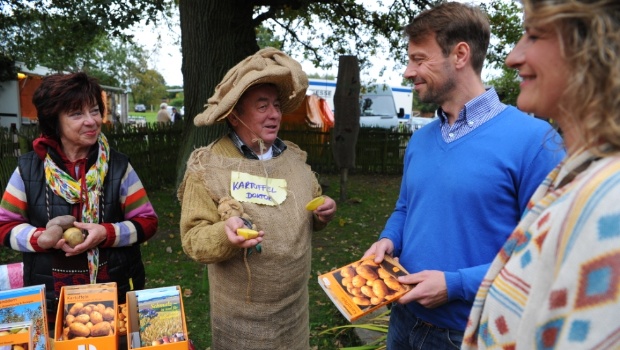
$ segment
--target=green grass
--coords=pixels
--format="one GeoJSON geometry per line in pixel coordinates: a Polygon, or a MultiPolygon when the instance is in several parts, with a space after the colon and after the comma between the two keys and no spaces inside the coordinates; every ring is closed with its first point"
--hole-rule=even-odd
{"type": "MultiPolygon", "coordinates": [[[[319,334],[322,332],[336,326],[349,324],[332,303],[317,283],[317,275],[339,267],[361,258],[366,249],[376,240],[394,206],[398,193],[400,182],[400,176],[377,176],[349,175],[347,201],[339,203],[340,191],[340,175],[322,175],[320,181],[327,186],[324,193],[338,201],[338,210],[334,219],[325,230],[313,233],[313,253],[311,274],[308,278],[310,303],[310,341],[313,349],[327,350],[338,349],[344,346],[361,345],[353,330],[348,329],[338,333],[319,334]]],[[[148,192],[149,196],[160,218],[158,234],[143,246],[142,252],[147,271],[147,288],[176,285],[180,285],[184,292],[184,306],[189,334],[198,350],[207,350],[211,342],[208,294],[209,289],[205,266],[190,259],[183,253],[180,242],[178,225],[180,212],[180,206],[176,199],[175,188],[170,187],[148,192]]],[[[20,260],[20,256],[9,250],[0,248],[0,264],[20,260]]]]}
{"type": "Polygon", "coordinates": [[[322,331],[340,325],[349,324],[328,298],[318,284],[317,279],[318,275],[337,268],[359,259],[376,239],[383,228],[387,219],[393,210],[400,186],[400,176],[349,176],[347,199],[344,203],[339,202],[340,192],[340,177],[336,175],[324,176],[322,180],[330,184],[324,193],[338,201],[338,210],[334,219],[325,230],[315,233],[313,237],[313,247],[312,274],[309,278],[310,296],[310,309],[311,345],[319,349],[337,349],[343,346],[359,345],[352,329],[345,330],[340,339],[333,334],[319,335],[322,331]]]}
{"type": "Polygon", "coordinates": [[[152,112],[148,110],[146,111],[148,112],[136,112],[132,110],[128,111],[128,116],[143,117],[147,118],[146,119],[147,123],[151,123],[156,122],[157,118],[157,114],[158,110],[156,110],[152,112]]]}

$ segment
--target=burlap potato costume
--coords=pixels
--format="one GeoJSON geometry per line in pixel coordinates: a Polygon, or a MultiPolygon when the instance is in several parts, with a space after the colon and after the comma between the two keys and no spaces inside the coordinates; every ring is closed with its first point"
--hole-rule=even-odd
{"type": "MultiPolygon", "coordinates": [[[[197,261],[208,264],[208,276],[210,284],[210,311],[213,339],[212,350],[265,349],[309,349],[308,279],[310,275],[311,249],[311,232],[326,226],[305,209],[305,203],[322,193],[317,179],[306,162],[306,153],[293,144],[286,141],[287,149],[277,157],[264,161],[245,159],[227,135],[207,146],[196,149],[189,158],[186,173],[178,193],[182,204],[181,223],[181,237],[185,253],[197,261]],[[227,238],[218,208],[220,200],[231,195],[231,171],[274,179],[286,179],[286,199],[278,205],[264,205],[241,201],[243,212],[249,216],[257,229],[265,232],[261,253],[247,255],[245,251],[231,244],[227,238]]],[[[210,125],[225,118],[234,107],[240,96],[253,84],[271,83],[277,86],[283,114],[294,109],[303,101],[308,81],[298,62],[276,49],[266,48],[244,60],[228,72],[208,102],[206,110],[195,118],[195,125],[210,125]]]]}

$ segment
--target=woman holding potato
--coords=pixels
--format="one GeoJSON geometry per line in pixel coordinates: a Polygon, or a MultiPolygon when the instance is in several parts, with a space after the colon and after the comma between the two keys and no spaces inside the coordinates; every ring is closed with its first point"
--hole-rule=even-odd
{"type": "Polygon", "coordinates": [[[48,314],[55,315],[60,288],[65,285],[117,282],[119,302],[124,302],[126,291],[144,288],[145,276],[139,245],[153,236],[157,230],[158,218],[135,171],[126,156],[110,148],[106,138],[101,132],[102,116],[105,112],[102,90],[96,80],[83,73],[57,74],[44,77],[40,86],[34,93],[33,102],[37,110],[41,136],[33,141],[34,151],[21,156],[0,202],[0,239],[4,246],[23,252],[24,286],[45,284],[48,314]]]}
{"type": "Polygon", "coordinates": [[[299,63],[275,48],[266,48],[245,59],[228,72],[209,99],[207,109],[193,120],[197,126],[209,125],[226,119],[231,131],[208,146],[196,149],[189,158],[185,177],[178,191],[182,206],[180,227],[183,247],[187,255],[199,262],[208,264],[212,337],[211,350],[264,349],[309,349],[309,320],[308,279],[310,275],[311,231],[321,229],[332,219],[336,209],[334,200],[324,195],[322,205],[305,207],[312,199],[321,195],[321,189],[315,175],[306,163],[306,154],[295,145],[281,140],[277,137],[283,114],[295,110],[305,97],[308,81],[299,63]],[[241,236],[243,227],[255,228],[259,235],[254,238],[241,236]]]}

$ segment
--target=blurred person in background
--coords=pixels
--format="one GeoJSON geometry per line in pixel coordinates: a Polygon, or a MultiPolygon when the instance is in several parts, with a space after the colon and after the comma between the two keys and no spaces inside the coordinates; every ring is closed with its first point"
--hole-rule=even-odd
{"type": "Polygon", "coordinates": [[[180,113],[178,112],[176,107],[172,107],[171,109],[171,113],[170,115],[172,124],[173,123],[178,123],[182,121],[182,117],[180,113]]]}
{"type": "Polygon", "coordinates": [[[158,123],[170,123],[171,121],[171,117],[167,110],[167,104],[165,103],[161,103],[160,105],[160,109],[157,114],[157,119],[156,119],[158,123]]]}

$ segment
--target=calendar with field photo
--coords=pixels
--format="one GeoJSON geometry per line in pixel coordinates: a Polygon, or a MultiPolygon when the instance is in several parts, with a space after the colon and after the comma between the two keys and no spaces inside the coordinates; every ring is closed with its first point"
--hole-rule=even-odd
{"type": "Polygon", "coordinates": [[[136,291],[137,308],[139,323],[139,334],[141,347],[173,343],[186,340],[186,336],[184,332],[184,323],[180,290],[176,287],[162,287],[158,288],[136,291]]]}

